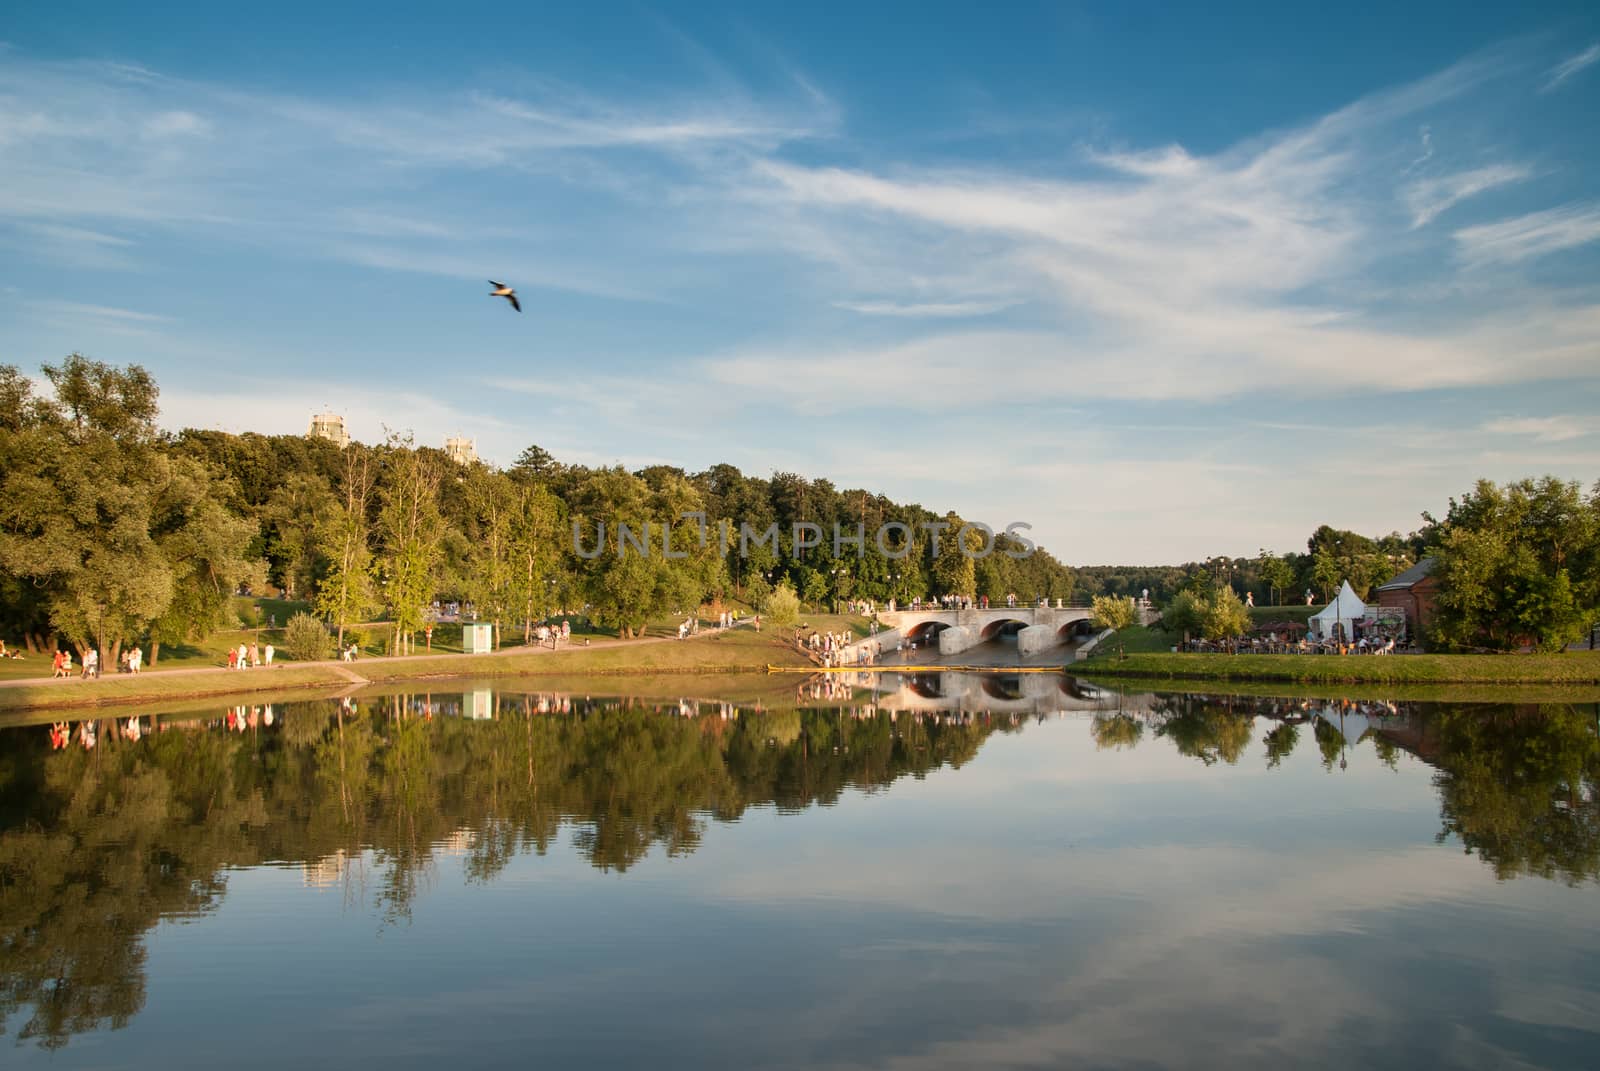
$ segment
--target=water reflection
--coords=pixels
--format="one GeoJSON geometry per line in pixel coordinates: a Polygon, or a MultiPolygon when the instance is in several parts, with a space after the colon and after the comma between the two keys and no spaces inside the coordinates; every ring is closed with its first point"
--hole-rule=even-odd
{"type": "Polygon", "coordinates": [[[801,684],[792,703],[742,703],[714,698],[612,698],[561,692],[402,693],[233,707],[204,716],[125,716],[0,731],[0,1022],[20,1040],[56,1049],[77,1033],[127,1025],[146,1004],[146,935],[163,919],[197,918],[219,907],[232,869],[292,865],[307,887],[338,887],[389,925],[408,919],[442,859],[457,859],[468,882],[491,883],[517,858],[569,850],[600,871],[625,874],[653,851],[684,857],[701,846],[712,823],[733,823],[757,806],[788,813],[833,805],[852,787],[870,792],[971,762],[989,738],[1047,720],[1077,719],[1107,757],[1140,749],[1171,749],[1221,779],[1248,765],[1277,772],[1306,747],[1328,776],[1409,756],[1429,766],[1439,812],[1438,837],[1482,858],[1498,879],[1537,877],[1575,886],[1600,878],[1600,739],[1595,706],[1386,703],[1184,694],[1116,693],[1053,675],[908,674],[820,679],[801,684]]]}

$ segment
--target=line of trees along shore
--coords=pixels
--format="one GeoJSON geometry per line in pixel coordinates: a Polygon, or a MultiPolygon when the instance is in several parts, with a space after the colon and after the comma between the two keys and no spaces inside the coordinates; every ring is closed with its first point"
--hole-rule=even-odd
{"type": "Polygon", "coordinates": [[[1402,537],[1398,532],[1375,538],[1322,525],[1308,539],[1307,552],[1278,555],[1263,549],[1255,557],[1221,557],[1174,567],[1084,567],[1075,571],[1079,591],[1099,602],[1149,592],[1178,630],[1221,636],[1242,633],[1246,620],[1239,599],[1251,593],[1260,605],[1298,602],[1306,590],[1319,602],[1328,602],[1345,580],[1362,599],[1373,598],[1374,589],[1428,556],[1438,592],[1425,639],[1431,648],[1448,651],[1562,650],[1600,622],[1600,481],[1586,494],[1580,484],[1547,476],[1499,485],[1483,479],[1459,499],[1452,498],[1442,519],[1423,512],[1421,528],[1402,537]],[[1226,618],[1225,626],[1201,628],[1200,620],[1209,615],[1226,618]]]}
{"type": "Polygon", "coordinates": [[[532,445],[508,469],[458,463],[397,433],[375,446],[290,435],[158,430],[157,382],[139,366],[116,367],[75,355],[43,368],[44,391],[16,367],[0,365],[0,632],[44,652],[64,643],[113,665],[125,644],[147,644],[155,664],[162,645],[193,641],[235,625],[232,595],[272,587],[312,604],[342,645],[348,630],[381,614],[391,651],[409,650],[434,598],[471,603],[481,619],[524,634],[549,614],[586,607],[594,623],[631,636],[653,618],[736,597],[757,607],[781,584],[815,607],[859,597],[879,601],[947,593],[1066,598],[1073,594],[1073,573],[1045,550],[1014,558],[1021,545],[1000,535],[994,553],[975,561],[959,553],[960,517],[790,473],[754,478],[725,463],[694,475],[664,464],[637,470],[564,464],[532,445]],[[620,523],[638,531],[652,525],[653,552],[584,556],[575,547],[594,548],[603,523],[613,551],[620,523]],[[872,535],[891,521],[906,526],[912,537],[904,558],[883,554],[872,535]],[[739,547],[739,525],[761,532],[776,524],[779,540],[739,547]],[[822,546],[795,545],[794,524],[819,525],[822,546]],[[864,546],[833,544],[834,525],[849,536],[864,528],[864,546]],[[718,521],[729,521],[735,536],[725,554],[716,535],[718,521]],[[928,524],[951,524],[936,555],[928,524]],[[685,513],[704,513],[711,533],[705,541],[685,513]],[[667,521],[674,525],[665,547],[660,532],[667,521]]]}

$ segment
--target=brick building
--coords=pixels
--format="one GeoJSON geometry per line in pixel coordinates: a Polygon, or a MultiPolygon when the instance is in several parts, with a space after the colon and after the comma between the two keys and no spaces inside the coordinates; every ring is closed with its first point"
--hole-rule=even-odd
{"type": "Polygon", "coordinates": [[[1434,600],[1437,590],[1437,581],[1433,574],[1435,558],[1425,557],[1375,590],[1376,600],[1379,607],[1398,609],[1404,613],[1407,625],[1407,633],[1414,641],[1431,621],[1434,600]]]}

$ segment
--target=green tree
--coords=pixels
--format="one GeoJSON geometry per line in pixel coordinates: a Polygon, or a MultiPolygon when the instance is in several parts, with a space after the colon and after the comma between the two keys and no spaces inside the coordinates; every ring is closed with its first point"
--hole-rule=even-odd
{"type": "MultiPolygon", "coordinates": [[[[138,365],[120,369],[73,354],[58,366],[44,366],[54,397],[35,397],[13,368],[0,375],[0,384],[14,409],[0,429],[0,453],[7,465],[0,492],[0,569],[36,589],[35,607],[82,652],[94,647],[104,664],[113,664],[123,644],[140,636],[170,610],[178,582],[200,573],[232,578],[249,526],[233,525],[209,502],[210,484],[201,469],[162,450],[156,434],[157,389],[152,379],[138,365]]],[[[193,610],[188,593],[182,610],[193,610]]]]}
{"type": "Polygon", "coordinates": [[[1585,498],[1578,485],[1548,477],[1498,486],[1485,479],[1459,501],[1451,500],[1450,509],[1436,536],[1434,575],[1439,586],[1430,638],[1433,643],[1452,649],[1512,650],[1526,644],[1543,651],[1558,651],[1578,638],[1600,611],[1600,487],[1585,498]]]}
{"type": "Polygon", "coordinates": [[[1097,628],[1123,629],[1131,626],[1137,618],[1137,611],[1132,597],[1094,596],[1092,600],[1094,623],[1097,628]]]}
{"type": "Polygon", "coordinates": [[[1250,619],[1248,610],[1231,587],[1222,586],[1214,589],[1204,607],[1202,630],[1207,639],[1217,640],[1239,636],[1249,630],[1250,619]]]}
{"type": "Polygon", "coordinates": [[[169,479],[157,492],[155,514],[152,520],[153,535],[174,580],[172,599],[150,625],[151,648],[150,665],[156,665],[161,644],[197,640],[237,622],[232,606],[232,596],[244,584],[264,584],[266,563],[247,554],[259,528],[252,522],[229,512],[213,489],[211,477],[198,462],[180,457],[165,459],[169,479]]]}
{"type": "Polygon", "coordinates": [[[1293,584],[1295,575],[1293,568],[1285,558],[1270,554],[1264,550],[1261,553],[1260,572],[1263,580],[1268,584],[1274,605],[1282,605],[1287,588],[1293,584]]]}
{"type": "Polygon", "coordinates": [[[318,528],[318,542],[322,556],[329,562],[328,569],[318,588],[315,606],[318,613],[333,624],[339,648],[344,648],[346,628],[363,620],[376,603],[372,583],[372,557],[368,516],[372,493],[372,460],[366,449],[351,443],[344,451],[336,500],[318,528]]]}
{"type": "Polygon", "coordinates": [[[1205,622],[1205,601],[1192,590],[1184,590],[1177,593],[1169,602],[1162,612],[1161,625],[1165,631],[1181,635],[1185,639],[1201,633],[1205,622]]]}
{"type": "Polygon", "coordinates": [[[982,535],[975,531],[968,532],[964,541],[960,533],[966,522],[951,512],[943,519],[949,526],[942,531],[937,553],[932,564],[933,579],[937,594],[970,595],[976,590],[975,560],[970,555],[983,549],[982,535]]]}
{"type": "Polygon", "coordinates": [[[390,434],[385,454],[386,474],[379,490],[378,535],[381,549],[375,562],[383,581],[383,594],[393,628],[389,649],[400,654],[414,647],[415,633],[424,626],[424,607],[431,601],[435,588],[435,571],[441,557],[444,528],[439,505],[441,474],[433,457],[414,448],[411,438],[390,434]]]}

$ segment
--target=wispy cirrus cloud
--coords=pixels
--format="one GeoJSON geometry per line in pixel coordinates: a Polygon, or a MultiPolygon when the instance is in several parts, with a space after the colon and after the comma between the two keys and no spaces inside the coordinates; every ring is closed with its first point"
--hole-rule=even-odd
{"type": "Polygon", "coordinates": [[[1482,430],[1495,434],[1530,437],[1540,442],[1565,442],[1597,434],[1594,419],[1582,419],[1568,415],[1554,415],[1543,417],[1502,417],[1488,421],[1482,425],[1482,430]]]}
{"type": "Polygon", "coordinates": [[[1596,43],[1557,64],[1549,69],[1542,91],[1548,92],[1557,88],[1578,74],[1600,61],[1600,43],[1596,43]]]}
{"type": "Polygon", "coordinates": [[[986,316],[1012,307],[1020,303],[1016,298],[986,301],[899,302],[893,301],[844,301],[834,302],[835,307],[866,315],[911,318],[953,318],[986,316]]]}
{"type": "Polygon", "coordinates": [[[1403,192],[1403,197],[1412,215],[1412,228],[1424,226],[1457,203],[1492,189],[1527,179],[1533,173],[1531,167],[1515,164],[1499,164],[1417,181],[1403,192]]]}
{"type": "Polygon", "coordinates": [[[1600,203],[1586,203],[1534,212],[1506,220],[1464,228],[1454,233],[1461,255],[1470,265],[1513,264],[1553,253],[1578,247],[1600,239],[1600,203]]]}

